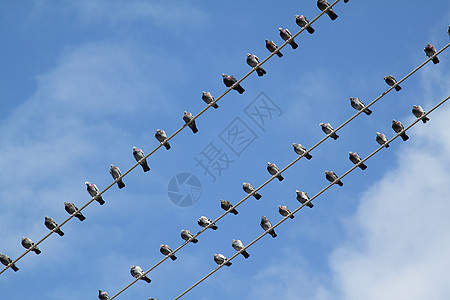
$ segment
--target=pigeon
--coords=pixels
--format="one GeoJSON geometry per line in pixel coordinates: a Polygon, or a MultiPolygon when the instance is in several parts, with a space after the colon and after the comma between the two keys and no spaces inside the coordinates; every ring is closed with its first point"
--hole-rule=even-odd
{"type": "Polygon", "coordinates": [[[291,45],[292,49],[296,49],[298,47],[298,43],[297,45],[292,37],[292,35],[287,28],[285,29],[279,28],[280,34],[283,40],[287,41],[290,40],[288,43],[291,45]]]}
{"type": "MultiPolygon", "coordinates": [[[[255,190],[251,184],[249,183],[247,183],[243,182],[243,189],[246,193],[250,194],[251,193],[255,190]]],[[[256,192],[252,195],[258,200],[262,197],[258,192],[256,192]]]]}
{"type": "Polygon", "coordinates": [[[309,201],[310,199],[307,193],[302,191],[296,190],[296,194],[297,194],[296,198],[300,203],[305,204],[307,202],[309,202],[305,205],[311,208],[315,207],[314,206],[311,201],[309,201]]]}
{"type": "MultiPolygon", "coordinates": [[[[397,133],[401,132],[404,128],[401,122],[399,121],[393,120],[392,123],[392,129],[397,133]]],[[[409,138],[406,133],[407,132],[404,132],[401,134],[400,135],[403,140],[403,141],[407,141],[409,138]]]]}
{"type": "Polygon", "coordinates": [[[198,219],[198,225],[202,227],[207,228],[209,227],[213,229],[213,230],[217,230],[218,228],[211,220],[204,216],[203,216],[198,219]]]}
{"type": "Polygon", "coordinates": [[[424,116],[426,112],[423,109],[420,105],[413,105],[412,113],[413,113],[415,117],[420,118],[424,124],[431,119],[427,118],[429,117],[424,116]]]}
{"type": "Polygon", "coordinates": [[[88,193],[93,197],[97,197],[94,199],[101,205],[105,204],[105,202],[102,197],[101,195],[98,195],[100,191],[99,190],[95,184],[91,184],[90,182],[86,181],[85,184],[86,184],[88,193]]]}
{"type": "Polygon", "coordinates": [[[171,255],[172,251],[173,252],[171,248],[167,245],[163,244],[160,247],[160,251],[163,255],[168,256],[174,261],[178,258],[173,254],[171,255]]]}
{"type": "MultiPolygon", "coordinates": [[[[232,240],[232,247],[237,251],[241,251],[244,247],[244,246],[241,240],[232,240]]],[[[244,257],[246,260],[250,255],[245,251],[247,250],[243,250],[241,253],[244,257]]]]}
{"type": "MultiPolygon", "coordinates": [[[[299,154],[297,155],[302,155],[306,152],[306,148],[300,144],[294,143],[292,145],[294,149],[295,153],[299,154]]],[[[303,156],[307,157],[305,158],[309,160],[313,157],[308,153],[307,153],[303,156]]]]}
{"type": "Polygon", "coordinates": [[[373,112],[368,108],[366,108],[365,104],[358,98],[356,98],[350,97],[351,105],[354,108],[359,111],[361,110],[368,115],[369,115],[373,112]]]}
{"type": "MultiPolygon", "coordinates": [[[[220,254],[216,254],[212,255],[214,256],[214,261],[219,265],[223,264],[227,259],[224,255],[220,254]]],[[[229,267],[230,266],[233,264],[230,262],[226,262],[225,265],[229,267]]]]}
{"type": "Polygon", "coordinates": [[[333,171],[325,171],[326,179],[329,181],[333,183],[337,183],[338,185],[342,187],[343,185],[343,184],[340,180],[336,182],[335,182],[338,177],[333,171]]]}
{"type": "MultiPolygon", "coordinates": [[[[394,86],[397,82],[395,78],[391,75],[387,76],[385,76],[384,79],[386,83],[390,86],[394,86]]],[[[395,88],[396,91],[400,91],[402,88],[398,85],[396,85],[395,88]]]]}
{"type": "MultiPolygon", "coordinates": [[[[45,216],[45,220],[44,225],[50,230],[51,230],[55,229],[58,225],[53,218],[51,218],[47,216],[45,216]]],[[[59,228],[58,229],[54,231],[61,236],[64,236],[64,232],[59,228]]]]}
{"type": "MultiPolygon", "coordinates": [[[[77,211],[78,211],[78,208],[72,203],[64,202],[66,212],[72,215],[73,214],[77,211]]],[[[77,212],[75,215],[75,217],[79,219],[80,221],[84,221],[86,219],[82,213],[81,212],[77,212]]]]}
{"type": "MultiPolygon", "coordinates": [[[[11,263],[12,263],[12,260],[8,255],[0,253],[0,261],[3,265],[7,266],[11,263]]],[[[10,265],[12,266],[10,267],[16,272],[20,269],[14,264],[10,265]]]]}
{"type": "Polygon", "coordinates": [[[329,136],[335,140],[336,140],[340,137],[334,132],[332,133],[333,129],[334,130],[332,126],[328,123],[322,123],[318,124],[321,126],[323,132],[327,134],[333,133],[329,136]]]}
{"type": "MultiPolygon", "coordinates": [[[[287,216],[292,212],[286,207],[288,206],[284,206],[278,205],[279,213],[283,216],[287,216]]],[[[290,215],[290,217],[292,220],[295,216],[294,215],[290,215]]]]}
{"type": "Polygon", "coordinates": [[[138,278],[147,282],[148,283],[152,282],[151,281],[151,279],[146,276],[140,266],[131,266],[130,268],[130,272],[133,277],[138,279],[138,278]],[[143,277],[140,277],[141,276],[143,277]]]}
{"type": "MultiPolygon", "coordinates": [[[[424,49],[424,51],[427,57],[430,57],[436,54],[436,50],[433,44],[428,43],[424,49]]],[[[439,60],[437,56],[434,56],[432,59],[433,63],[435,64],[439,63],[439,60]]]]}
{"type": "MultiPolygon", "coordinates": [[[[276,165],[269,162],[267,164],[267,169],[270,174],[273,175],[277,174],[279,171],[278,167],[276,165]]],[[[279,174],[275,177],[280,181],[284,180],[284,177],[280,174],[279,174]]]]}
{"type": "Polygon", "coordinates": [[[36,246],[35,246],[33,241],[29,238],[25,237],[22,237],[22,239],[21,243],[24,248],[29,249],[31,248],[31,251],[35,252],[38,256],[41,252],[40,249],[36,246]]]}
{"type": "MultiPolygon", "coordinates": [[[[303,15],[295,15],[296,20],[296,24],[302,28],[306,26],[309,22],[305,16],[303,15]]],[[[305,28],[308,32],[308,33],[312,34],[316,31],[310,26],[308,26],[305,28]]]]}
{"type": "Polygon", "coordinates": [[[237,84],[237,80],[231,75],[222,74],[224,85],[225,83],[226,87],[232,87],[232,89],[237,90],[239,94],[243,94],[245,91],[245,89],[239,84],[235,85],[236,82],[237,84]]]}
{"type": "MultiPolygon", "coordinates": [[[[220,200],[221,204],[221,208],[226,211],[228,211],[234,206],[227,200],[220,200]]],[[[238,213],[238,212],[234,207],[230,212],[234,214],[235,215],[239,214],[238,213]]]]}
{"type": "Polygon", "coordinates": [[[194,121],[192,113],[185,111],[184,112],[183,119],[187,125],[192,131],[194,134],[198,132],[198,130],[196,126],[195,119],[194,121]]]}
{"type": "MultiPolygon", "coordinates": [[[[215,100],[211,94],[212,93],[208,92],[202,91],[202,99],[205,103],[209,104],[215,101],[215,100]]],[[[220,107],[216,104],[218,103],[213,103],[211,106],[216,109],[220,107]]]]}
{"type": "MultiPolygon", "coordinates": [[[[246,59],[247,64],[253,68],[255,68],[260,62],[259,63],[259,59],[256,55],[248,54],[247,55],[247,61],[246,59]]],[[[267,73],[261,66],[260,66],[256,68],[257,75],[261,77],[262,76],[267,73]]]]}
{"type": "Polygon", "coordinates": [[[330,4],[325,0],[317,0],[317,5],[320,10],[325,12],[329,16],[331,20],[334,20],[338,18],[338,15],[334,12],[330,6],[330,4]],[[324,11],[328,8],[330,8],[326,11],[324,11]]]}
{"type": "Polygon", "coordinates": [[[262,216],[261,219],[260,226],[266,231],[274,238],[278,236],[277,235],[272,227],[272,226],[270,222],[267,218],[266,216],[262,216]]]}
{"type": "Polygon", "coordinates": [[[199,242],[198,241],[196,238],[190,239],[194,236],[193,235],[189,230],[181,230],[181,238],[186,241],[189,241],[187,240],[191,239],[190,242],[195,243],[199,242]]]}
{"type": "Polygon", "coordinates": [[[147,161],[145,157],[144,153],[142,150],[135,147],[133,147],[133,155],[135,159],[142,167],[144,172],[146,172],[150,170],[149,165],[148,167],[147,161]]]}
{"type": "Polygon", "coordinates": [[[266,39],[265,41],[266,43],[266,48],[271,52],[275,52],[276,50],[276,55],[281,58],[284,55],[279,51],[277,50],[278,48],[276,44],[272,41],[270,41],[266,39]]]}
{"type": "Polygon", "coordinates": [[[360,163],[362,160],[360,156],[355,152],[351,152],[350,150],[349,154],[349,158],[351,162],[355,164],[359,164],[358,167],[359,167],[363,170],[364,170],[368,167],[363,163],[360,163]]]}
{"type": "Polygon", "coordinates": [[[110,300],[110,298],[108,294],[106,293],[108,292],[102,292],[100,289],[99,292],[98,298],[101,300],[110,300]]]}
{"type": "Polygon", "coordinates": [[[168,141],[166,141],[167,137],[167,136],[164,130],[160,129],[157,129],[157,130],[154,136],[155,136],[156,139],[165,146],[165,147],[168,151],[171,147],[168,141]]]}
{"type": "MultiPolygon", "coordinates": [[[[112,164],[111,163],[110,169],[110,173],[114,179],[115,180],[121,176],[121,172],[119,168],[120,167],[115,166],[112,164]]],[[[121,189],[126,186],[125,185],[122,180],[123,179],[119,179],[118,181],[117,179],[117,184],[119,188],[120,189],[121,189]]]]}
{"type": "Polygon", "coordinates": [[[387,140],[388,141],[385,135],[381,133],[377,132],[377,135],[376,140],[379,144],[383,146],[383,145],[387,148],[389,148],[389,144],[387,144],[387,140]]]}

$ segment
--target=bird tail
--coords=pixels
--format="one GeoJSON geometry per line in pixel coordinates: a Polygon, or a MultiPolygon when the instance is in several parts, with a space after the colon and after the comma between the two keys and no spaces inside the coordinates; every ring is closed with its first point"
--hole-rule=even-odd
{"type": "Polygon", "coordinates": [[[211,106],[216,109],[220,107],[217,105],[219,104],[215,103],[211,106]]]}
{"type": "Polygon", "coordinates": [[[278,237],[276,236],[278,235],[274,232],[273,228],[270,232],[269,230],[269,234],[274,238],[278,237]]]}
{"type": "Polygon", "coordinates": [[[315,205],[311,203],[313,202],[309,202],[307,205],[308,207],[313,208],[314,206],[315,205]]]}
{"type": "Polygon", "coordinates": [[[233,264],[231,262],[227,262],[225,265],[229,267],[233,264]]]}
{"type": "Polygon", "coordinates": [[[121,189],[125,187],[125,185],[122,180],[120,180],[117,182],[119,189],[121,189]]]}
{"type": "Polygon", "coordinates": [[[367,167],[364,163],[360,163],[362,164],[359,164],[359,167],[363,170],[367,169],[367,167]]]}
{"type": "Polygon", "coordinates": [[[283,57],[283,54],[279,51],[277,53],[276,51],[276,55],[280,58],[283,57]]]}
{"type": "Polygon", "coordinates": [[[230,212],[233,213],[235,215],[239,214],[237,213],[239,212],[235,209],[234,209],[230,212]]]}
{"type": "Polygon", "coordinates": [[[245,260],[246,259],[250,257],[251,256],[247,253],[249,252],[246,252],[245,250],[240,253],[244,256],[245,260]]]}
{"type": "Polygon", "coordinates": [[[386,143],[385,146],[387,148],[389,148],[389,144],[386,143]]]}
{"type": "Polygon", "coordinates": [[[55,231],[58,235],[63,236],[64,236],[64,232],[60,229],[56,230],[58,231],[55,231]]]}
{"type": "Polygon", "coordinates": [[[311,27],[310,26],[306,27],[306,29],[308,32],[308,33],[312,34],[316,31],[311,27]]]}
{"type": "Polygon", "coordinates": [[[80,213],[79,212],[76,216],[80,221],[84,221],[86,219],[85,216],[80,213]]]}
{"type": "Polygon", "coordinates": [[[327,13],[329,16],[331,20],[334,20],[338,18],[338,15],[330,8],[327,13]]]}
{"type": "Polygon", "coordinates": [[[105,203],[105,202],[101,196],[101,195],[97,197],[96,200],[98,201],[100,205],[104,205],[105,203]]]}
{"type": "Polygon", "coordinates": [[[398,91],[400,91],[402,89],[398,84],[396,87],[395,85],[395,90],[398,91]]]}
{"type": "Polygon", "coordinates": [[[293,215],[291,215],[290,218],[292,219],[296,216],[293,215]]]}
{"type": "Polygon", "coordinates": [[[240,93],[238,94],[242,94],[246,91],[245,90],[240,84],[235,87],[235,89],[240,93]]]}
{"type": "Polygon", "coordinates": [[[409,139],[409,135],[408,137],[407,134],[404,132],[400,135],[403,140],[403,141],[407,141],[409,139]]]}
{"type": "Polygon", "coordinates": [[[194,125],[190,125],[192,126],[191,129],[192,130],[194,134],[198,132],[198,130],[196,126],[194,125]]]}
{"type": "Polygon", "coordinates": [[[425,116],[425,117],[422,118],[422,121],[425,125],[426,122],[430,120],[429,118],[425,116]]]}
{"type": "Polygon", "coordinates": [[[257,73],[260,77],[267,73],[262,67],[258,67],[256,70],[257,73]]]}
{"type": "Polygon", "coordinates": [[[306,159],[310,160],[312,157],[308,152],[307,154],[303,155],[307,158],[306,159]]]}
{"type": "Polygon", "coordinates": [[[262,197],[259,193],[254,193],[253,196],[258,200],[262,197]]]}
{"type": "Polygon", "coordinates": [[[292,40],[288,43],[291,45],[292,49],[294,49],[298,48],[298,44],[293,40],[292,40]]]}
{"type": "Polygon", "coordinates": [[[366,108],[365,107],[364,112],[368,115],[370,115],[372,112],[370,109],[366,108]]]}
{"type": "Polygon", "coordinates": [[[15,272],[19,271],[19,269],[14,263],[11,267],[15,272]]]}
{"type": "Polygon", "coordinates": [[[277,177],[279,181],[285,180],[284,179],[284,178],[280,173],[277,177]]]}
{"type": "Polygon", "coordinates": [[[31,250],[34,251],[38,256],[41,252],[41,250],[35,247],[31,250]]]}
{"type": "Polygon", "coordinates": [[[152,282],[151,281],[151,279],[146,276],[144,276],[140,278],[148,283],[152,282]]]}
{"type": "Polygon", "coordinates": [[[169,143],[167,142],[166,141],[163,145],[165,146],[166,150],[169,150],[171,147],[169,143]]]}
{"type": "Polygon", "coordinates": [[[194,244],[198,242],[198,239],[195,238],[191,240],[194,244]]]}
{"type": "Polygon", "coordinates": [[[432,60],[434,64],[436,64],[440,62],[438,58],[437,57],[436,55],[435,58],[434,56],[432,60]]]}
{"type": "Polygon", "coordinates": [[[219,227],[214,224],[213,223],[211,227],[213,230],[217,230],[218,228],[219,227]]]}
{"type": "Polygon", "coordinates": [[[144,172],[150,171],[150,169],[147,163],[148,162],[145,162],[141,164],[142,167],[144,172]]]}
{"type": "Polygon", "coordinates": [[[339,180],[337,183],[338,185],[342,187],[343,185],[342,181],[339,180]]]}
{"type": "Polygon", "coordinates": [[[174,261],[178,258],[174,255],[172,255],[169,257],[173,260],[171,261],[174,261]]]}
{"type": "Polygon", "coordinates": [[[334,140],[336,140],[340,137],[335,133],[332,133],[334,134],[330,135],[334,140]]]}

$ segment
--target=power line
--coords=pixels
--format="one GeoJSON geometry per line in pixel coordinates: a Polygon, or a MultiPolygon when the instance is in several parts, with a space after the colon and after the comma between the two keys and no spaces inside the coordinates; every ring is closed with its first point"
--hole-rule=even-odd
{"type": "MultiPolygon", "coordinates": [[[[251,193],[246,196],[234,205],[234,206],[214,220],[212,223],[216,223],[226,215],[234,208],[238,207],[242,203],[270,182],[280,174],[289,168],[301,159],[301,158],[324,142],[328,137],[339,130],[346,125],[364,111],[360,110],[334,130],[323,138],[313,146],[304,153],[295,159],[289,164],[258,187],[251,193]]],[[[417,67],[397,82],[397,84],[388,88],[388,89],[379,96],[372,101],[364,107],[368,108],[378,101],[398,85],[415,73],[436,56],[442,52],[450,46],[450,43],[449,43],[445,46],[434,55],[430,57],[417,67]]],[[[182,244],[171,252],[174,254],[185,246],[193,239],[197,237],[210,227],[206,227],[202,229],[190,239],[182,244]]],[[[121,290],[111,297],[111,300],[115,298],[139,280],[135,279],[121,290]]],[[[167,259],[168,257],[166,256],[154,265],[148,270],[143,274],[145,275],[154,269],[167,259]]]]}
{"type": "MultiPolygon", "coordinates": [[[[238,251],[232,256],[202,278],[179,295],[174,300],[180,299],[183,296],[202,282],[208,278],[226,264],[248,248],[257,242],[272,229],[274,229],[277,227],[292,215],[293,215],[313,200],[319,196],[327,190],[333,185],[340,180],[346,176],[361,164],[368,160],[382,149],[385,148],[385,145],[390,143],[394,140],[404,132],[409,129],[422,119],[424,117],[420,116],[416,120],[403,130],[398,133],[393,137],[389,140],[388,140],[386,144],[379,147],[359,163],[355,165],[342,175],[333,182],[329,184],[315,195],[308,200],[299,207],[283,218],[278,222],[243,248],[242,250],[238,251]]],[[[450,98],[448,95],[447,97],[436,105],[423,116],[426,116],[436,109],[450,98]]]]}

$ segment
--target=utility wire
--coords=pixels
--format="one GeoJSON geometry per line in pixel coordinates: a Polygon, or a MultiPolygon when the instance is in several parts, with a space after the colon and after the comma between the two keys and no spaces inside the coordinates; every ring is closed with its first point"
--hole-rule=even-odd
{"type": "MultiPolygon", "coordinates": [[[[323,138],[313,146],[304,153],[295,159],[289,164],[258,187],[251,193],[246,196],[234,205],[234,206],[214,220],[212,223],[214,224],[220,220],[232,210],[237,207],[244,202],[255,193],[257,192],[266,185],[279,175],[289,168],[301,159],[301,158],[324,142],[328,137],[339,130],[346,125],[364,111],[362,109],[356,113],[350,118],[330,133],[323,138]]],[[[379,96],[372,101],[364,107],[368,108],[378,101],[393,89],[395,88],[395,86],[401,83],[416,72],[436,56],[442,52],[450,46],[450,43],[449,43],[440,50],[436,52],[436,54],[430,57],[404,77],[397,82],[397,84],[389,88],[379,96]]],[[[182,244],[177,248],[172,251],[171,254],[175,254],[177,252],[185,246],[192,240],[197,237],[210,227],[206,227],[202,229],[190,239],[182,244]]],[[[111,297],[111,300],[115,298],[139,280],[140,279],[135,279],[121,290],[111,297]]],[[[166,256],[158,262],[145,272],[143,276],[148,274],[151,271],[157,267],[169,257],[166,256]]]]}
{"type": "MultiPolygon", "coordinates": [[[[34,245],[37,246],[49,237],[53,232],[57,230],[65,224],[71,219],[79,212],[80,212],[94,201],[98,197],[104,193],[139,165],[140,162],[145,160],[159,149],[164,143],[169,141],[186,127],[193,122],[200,116],[208,109],[218,101],[222,98],[236,86],[244,80],[260,66],[264,64],[268,60],[275,55],[277,51],[273,52],[267,57],[252,69],[238,81],[230,87],[212,102],[210,103],[202,110],[196,115],[195,115],[191,121],[185,124],[176,131],[166,139],[162,142],[154,149],[138,162],[133,165],[133,166],[100,192],[88,202],[55,228],[52,230],[34,245]]],[[[0,272],[1,274],[12,265],[14,264],[31,251],[32,248],[28,249],[21,255],[11,263],[3,268],[0,272]]],[[[278,49],[279,51],[286,46],[288,42],[292,40],[305,30],[306,26],[301,28],[298,32],[289,39],[282,44],[278,49]]],[[[323,11],[310,22],[309,21],[308,25],[312,24],[324,14],[327,10],[323,11]]],[[[331,4],[330,8],[340,1],[341,0],[337,0],[331,4]]]]}
{"type": "MultiPolygon", "coordinates": [[[[190,291],[217,271],[225,265],[225,264],[233,259],[248,248],[257,242],[265,235],[271,230],[277,227],[292,215],[293,215],[313,200],[319,196],[327,190],[334,184],[346,176],[356,168],[363,163],[369,159],[390,143],[407,130],[413,126],[423,118],[424,116],[418,118],[406,128],[387,141],[387,143],[379,147],[359,163],[355,165],[342,175],[333,182],[329,184],[315,195],[308,200],[299,207],[283,218],[278,222],[243,248],[242,250],[238,251],[232,256],[214,269],[202,278],[179,295],[173,300],[179,299],[190,291]]],[[[436,109],[450,98],[448,95],[447,97],[436,105],[424,115],[426,116],[436,109]]]]}

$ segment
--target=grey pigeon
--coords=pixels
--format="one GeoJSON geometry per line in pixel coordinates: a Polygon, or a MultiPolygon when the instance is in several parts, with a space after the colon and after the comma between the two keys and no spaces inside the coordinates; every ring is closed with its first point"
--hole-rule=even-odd
{"type": "Polygon", "coordinates": [[[163,244],[160,247],[160,251],[163,255],[168,256],[174,261],[178,258],[173,254],[170,254],[173,252],[171,248],[170,247],[170,246],[163,244]]]}
{"type": "MultiPolygon", "coordinates": [[[[112,176],[114,180],[115,180],[121,176],[121,172],[119,168],[120,167],[115,166],[112,164],[111,163],[110,169],[110,173],[112,176]]],[[[119,179],[118,181],[117,179],[117,184],[119,188],[120,189],[121,189],[126,186],[125,185],[122,180],[123,179],[119,179]]]]}
{"type": "Polygon", "coordinates": [[[377,132],[376,140],[380,145],[384,145],[387,148],[389,148],[389,144],[387,144],[387,140],[388,141],[385,135],[381,133],[377,132]]]}
{"type": "Polygon", "coordinates": [[[198,225],[202,227],[207,228],[209,227],[213,229],[213,230],[217,230],[218,228],[211,220],[204,216],[201,216],[198,220],[198,225]]]}
{"type": "MultiPolygon", "coordinates": [[[[70,214],[71,215],[77,211],[79,209],[72,203],[64,202],[64,204],[66,212],[70,214]]],[[[75,217],[79,219],[80,221],[84,221],[86,218],[84,216],[81,212],[79,212],[75,214],[75,217]]]]}
{"type": "Polygon", "coordinates": [[[239,94],[243,94],[245,91],[245,90],[240,84],[236,84],[237,82],[237,80],[231,75],[222,74],[224,85],[225,83],[226,87],[232,87],[232,89],[237,90],[239,94]]]}
{"type": "Polygon", "coordinates": [[[307,193],[302,191],[296,190],[296,194],[297,194],[296,198],[299,202],[303,204],[307,203],[306,206],[313,208],[314,206],[312,202],[308,200],[310,200],[310,199],[307,193]]]}
{"type": "Polygon", "coordinates": [[[192,113],[185,111],[184,112],[183,119],[187,125],[192,131],[194,134],[198,132],[198,130],[196,126],[195,119],[194,121],[192,113]]]}
{"type": "Polygon", "coordinates": [[[277,50],[278,48],[276,44],[272,41],[269,41],[267,38],[265,41],[266,45],[266,47],[270,52],[274,52],[277,51],[276,54],[277,56],[281,58],[284,55],[278,50],[277,50]]]}
{"type": "Polygon", "coordinates": [[[86,181],[85,184],[87,186],[87,190],[89,194],[93,197],[97,197],[94,199],[101,205],[105,204],[105,202],[102,197],[101,195],[98,195],[100,191],[99,190],[95,184],[91,184],[90,182],[86,181]]]}
{"type": "MultiPolygon", "coordinates": [[[[267,169],[270,174],[273,175],[277,174],[279,171],[278,167],[274,164],[269,162],[267,164],[267,169]]],[[[284,180],[284,177],[280,174],[279,174],[275,177],[280,181],[284,180]]]]}
{"type": "MultiPolygon", "coordinates": [[[[251,193],[255,190],[251,184],[249,183],[247,183],[243,182],[243,189],[246,193],[250,194],[251,193]]],[[[262,197],[258,192],[256,192],[252,195],[258,200],[262,197]]]]}
{"type": "Polygon", "coordinates": [[[133,147],[133,155],[135,159],[142,167],[144,172],[146,172],[150,170],[150,169],[147,163],[144,152],[142,150],[135,147],[133,147]]]}
{"type": "Polygon", "coordinates": [[[21,243],[24,248],[29,249],[31,248],[31,251],[35,252],[38,256],[41,252],[40,249],[36,246],[35,246],[33,241],[29,238],[25,237],[22,237],[22,239],[21,243]]]}
{"type": "MultiPolygon", "coordinates": [[[[397,82],[395,78],[391,75],[389,75],[384,77],[385,82],[390,86],[394,86],[397,82]]],[[[398,85],[397,85],[394,87],[396,91],[400,91],[402,88],[398,85]]]]}
{"type": "Polygon", "coordinates": [[[361,110],[368,115],[369,115],[373,112],[368,108],[366,108],[365,104],[358,98],[356,98],[350,97],[351,105],[354,108],[359,111],[361,110]]]}
{"type": "MultiPolygon", "coordinates": [[[[8,255],[0,253],[0,261],[3,265],[7,266],[11,263],[12,263],[12,260],[8,255]]],[[[10,265],[12,266],[10,267],[16,272],[20,269],[14,264],[10,265]]]]}
{"type": "MultiPolygon", "coordinates": [[[[212,96],[210,92],[208,92],[202,91],[202,99],[205,103],[209,104],[215,101],[214,97],[212,96]]],[[[218,103],[215,103],[211,105],[211,106],[216,109],[220,107],[216,104],[218,103]]]]}
{"type": "Polygon", "coordinates": [[[331,182],[334,183],[335,183],[342,187],[343,185],[343,184],[340,180],[336,182],[335,182],[338,178],[338,176],[332,171],[325,171],[326,179],[331,182]]]}
{"type": "Polygon", "coordinates": [[[101,300],[110,300],[110,298],[107,292],[105,291],[103,291],[99,290],[99,293],[98,298],[101,300]]]}
{"type": "MultiPolygon", "coordinates": [[[[283,216],[287,216],[292,212],[286,207],[288,206],[284,206],[278,205],[279,213],[283,216]]],[[[292,220],[295,216],[294,215],[290,215],[290,217],[292,220]]]]}
{"type": "MultiPolygon", "coordinates": [[[[300,144],[294,143],[292,145],[294,149],[295,153],[299,154],[297,155],[302,155],[306,152],[306,148],[300,144]]],[[[307,159],[309,160],[313,157],[308,153],[307,153],[303,156],[307,159]]]]}
{"type": "Polygon", "coordinates": [[[164,130],[158,129],[157,130],[154,136],[159,142],[163,144],[166,149],[169,150],[171,147],[168,141],[166,141],[167,137],[167,136],[164,130]]]}
{"type": "MultiPolygon", "coordinates": [[[[241,251],[244,247],[244,246],[241,240],[232,240],[232,247],[237,251],[241,251]]],[[[244,257],[246,260],[250,255],[245,251],[247,250],[242,250],[244,251],[240,252],[244,257]]]]}
{"type": "Polygon", "coordinates": [[[294,50],[295,49],[298,47],[298,43],[297,45],[292,37],[292,35],[287,28],[285,29],[279,28],[281,38],[286,41],[290,40],[288,42],[294,50]]]}
{"type": "MultiPolygon", "coordinates": [[[[247,64],[253,68],[255,68],[260,62],[259,63],[259,59],[256,55],[248,54],[247,53],[247,58],[246,60],[247,64]]],[[[256,68],[257,75],[261,77],[262,76],[267,73],[261,66],[260,66],[256,68]]]]}
{"type": "Polygon", "coordinates": [[[317,5],[320,10],[325,12],[329,16],[331,20],[334,20],[338,18],[338,16],[333,10],[330,6],[330,4],[325,0],[317,0],[317,5]],[[328,8],[328,9],[326,12],[325,10],[328,8]]]}
{"type": "MultiPolygon", "coordinates": [[[[223,264],[227,259],[224,255],[220,254],[214,254],[213,257],[214,257],[214,261],[219,265],[223,264]]],[[[233,264],[230,262],[226,262],[225,265],[229,267],[230,266],[233,264]]]]}
{"type": "Polygon", "coordinates": [[[361,163],[362,160],[360,156],[355,152],[351,152],[350,150],[349,154],[349,158],[351,162],[355,164],[359,164],[358,167],[359,167],[363,170],[364,170],[368,167],[363,163],[361,163]]]}
{"type": "MultiPolygon", "coordinates": [[[[221,208],[226,211],[228,211],[234,206],[227,200],[220,200],[221,204],[221,208]]],[[[230,212],[234,214],[235,215],[239,214],[238,213],[238,212],[234,207],[230,212]]]]}
{"type": "Polygon", "coordinates": [[[278,236],[277,235],[272,227],[272,230],[271,228],[272,226],[270,222],[267,218],[266,216],[262,216],[261,219],[260,226],[266,231],[274,238],[278,236]]]}
{"type": "MultiPolygon", "coordinates": [[[[396,133],[400,133],[404,128],[401,122],[399,121],[393,120],[392,123],[392,128],[396,133]]],[[[403,140],[403,141],[407,141],[409,138],[406,133],[407,132],[404,132],[400,134],[400,135],[403,140]]]]}
{"type": "MultiPolygon", "coordinates": [[[[436,50],[433,44],[428,43],[424,49],[424,51],[427,57],[431,57],[436,54],[436,50]]],[[[439,63],[439,60],[437,56],[434,56],[432,59],[433,63],[435,64],[439,63]]]]}
{"type": "MultiPolygon", "coordinates": [[[[47,216],[45,216],[45,220],[44,225],[50,230],[51,230],[55,229],[58,225],[53,218],[51,218],[47,216]]],[[[61,236],[65,235],[64,234],[60,228],[54,231],[61,236]]]]}
{"type": "MultiPolygon", "coordinates": [[[[303,15],[295,15],[296,23],[298,26],[302,27],[302,28],[306,26],[309,22],[305,16],[303,15]]],[[[308,25],[305,29],[309,32],[307,33],[313,34],[315,31],[312,27],[308,25]]]]}
{"type": "Polygon", "coordinates": [[[427,118],[429,117],[424,116],[426,112],[423,109],[420,105],[413,105],[412,113],[413,113],[416,118],[421,118],[421,119],[424,124],[431,119],[427,118]]]}
{"type": "Polygon", "coordinates": [[[199,241],[195,238],[193,238],[193,234],[188,230],[181,230],[181,238],[186,241],[189,241],[187,240],[192,239],[190,240],[192,243],[196,243],[199,241]]]}
{"type": "Polygon", "coordinates": [[[334,130],[332,126],[328,123],[322,123],[318,124],[321,126],[323,132],[327,134],[333,133],[329,136],[335,140],[336,140],[340,137],[334,132],[332,133],[333,129],[334,130]]]}
{"type": "Polygon", "coordinates": [[[140,266],[131,266],[130,268],[130,272],[133,277],[137,279],[138,278],[147,282],[148,283],[152,282],[151,281],[151,279],[146,276],[140,266]],[[143,277],[140,277],[141,276],[143,277]]]}

